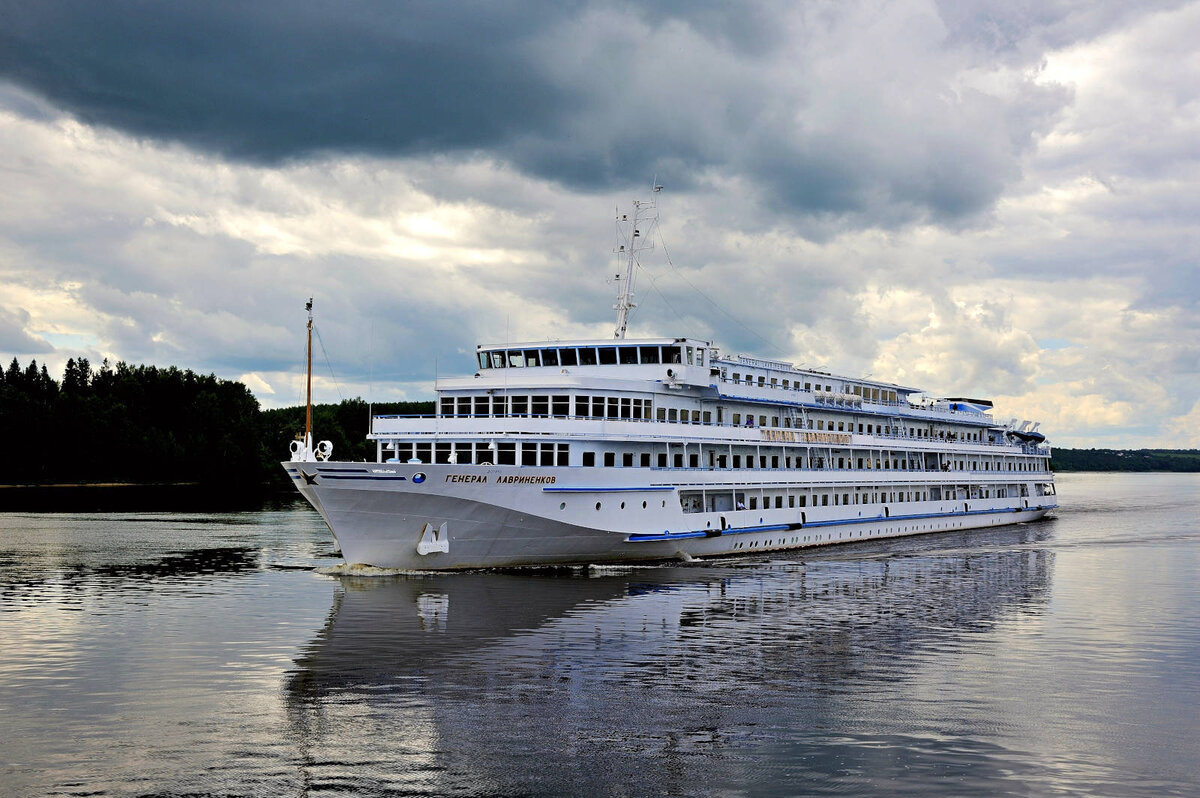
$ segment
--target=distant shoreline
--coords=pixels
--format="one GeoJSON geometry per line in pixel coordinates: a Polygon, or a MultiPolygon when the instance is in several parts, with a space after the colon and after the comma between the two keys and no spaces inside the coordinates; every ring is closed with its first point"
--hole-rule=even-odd
{"type": "Polygon", "coordinates": [[[0,484],[0,512],[56,512],[252,510],[279,503],[290,503],[299,499],[299,494],[289,485],[282,490],[276,486],[262,483],[244,484],[227,483],[219,484],[191,482],[150,483],[114,482],[68,483],[42,483],[0,484]]]}

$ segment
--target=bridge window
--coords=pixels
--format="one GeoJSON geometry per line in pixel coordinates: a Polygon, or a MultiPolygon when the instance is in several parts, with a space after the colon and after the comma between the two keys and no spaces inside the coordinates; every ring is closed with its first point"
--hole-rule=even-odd
{"type": "Polygon", "coordinates": [[[676,364],[681,363],[681,348],[677,346],[662,347],[662,352],[663,362],[668,364],[672,363],[676,364]]]}
{"type": "Polygon", "coordinates": [[[578,364],[578,351],[574,349],[563,349],[559,351],[559,362],[561,366],[574,366],[578,364]]]}
{"type": "Polygon", "coordinates": [[[616,347],[600,347],[598,351],[599,355],[599,365],[613,365],[617,364],[617,352],[616,347]]]}
{"type": "Polygon", "coordinates": [[[627,346],[618,348],[619,362],[624,365],[638,364],[638,347],[627,346]]]}
{"type": "Polygon", "coordinates": [[[640,362],[643,364],[656,364],[660,362],[660,354],[659,347],[655,346],[643,346],[639,348],[640,356],[640,362]]]}
{"type": "Polygon", "coordinates": [[[544,366],[559,366],[558,351],[555,349],[543,349],[541,352],[541,364],[544,366]]]}
{"type": "Polygon", "coordinates": [[[590,347],[578,349],[579,365],[582,366],[596,365],[598,361],[595,348],[590,347]]]}

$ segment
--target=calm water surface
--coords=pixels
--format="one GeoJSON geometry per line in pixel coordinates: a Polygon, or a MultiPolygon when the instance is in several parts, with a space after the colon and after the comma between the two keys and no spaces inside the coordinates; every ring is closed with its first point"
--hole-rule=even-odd
{"type": "Polygon", "coordinates": [[[312,570],[338,562],[321,519],[303,506],[233,514],[0,514],[0,795],[935,795],[1200,795],[1200,475],[1061,475],[1061,512],[1052,520],[971,534],[956,533],[698,565],[549,573],[334,578],[312,570]]]}

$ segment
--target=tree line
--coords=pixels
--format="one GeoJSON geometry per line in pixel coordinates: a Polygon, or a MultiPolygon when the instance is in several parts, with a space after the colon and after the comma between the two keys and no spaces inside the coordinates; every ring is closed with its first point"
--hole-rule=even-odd
{"type": "MultiPolygon", "coordinates": [[[[264,410],[245,384],[171,367],[102,363],[97,369],[85,358],[68,360],[60,382],[34,360],[23,369],[15,358],[0,374],[0,440],[5,456],[0,459],[0,484],[108,483],[202,483],[249,491],[290,485],[278,463],[289,456],[288,445],[304,428],[304,406],[264,410]]],[[[434,402],[379,403],[371,407],[360,397],[314,407],[314,439],[332,441],[335,460],[366,460],[375,458],[374,444],[366,440],[370,414],[432,414],[434,402]]],[[[1052,467],[1058,471],[1200,471],[1200,450],[1166,450],[1058,449],[1054,449],[1052,467]]]]}
{"type": "MultiPolygon", "coordinates": [[[[103,362],[97,369],[85,358],[68,360],[60,382],[34,360],[23,368],[15,358],[7,368],[0,371],[0,427],[5,455],[0,461],[0,484],[111,483],[200,483],[251,491],[265,487],[290,485],[278,463],[289,456],[288,445],[304,428],[304,407],[263,410],[245,384],[176,368],[103,362]]],[[[366,441],[369,409],[364,399],[354,399],[335,404],[314,406],[315,438],[332,441],[337,459],[363,459],[374,456],[374,446],[366,441]]],[[[432,414],[433,402],[376,404],[374,413],[432,414]]]]}

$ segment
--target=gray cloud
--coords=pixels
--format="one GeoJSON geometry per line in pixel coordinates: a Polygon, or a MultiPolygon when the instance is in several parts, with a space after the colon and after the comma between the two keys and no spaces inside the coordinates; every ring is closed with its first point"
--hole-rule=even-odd
{"type": "MultiPolygon", "coordinates": [[[[923,220],[954,224],[986,209],[1019,174],[1018,160],[1070,96],[1017,74],[1012,90],[996,93],[960,85],[963,71],[975,68],[983,53],[1037,39],[1037,31],[1019,34],[1017,16],[999,9],[972,15],[945,6],[939,15],[923,4],[672,3],[642,7],[605,3],[469,4],[374,2],[321,3],[261,2],[160,3],[39,1],[0,4],[0,76],[40,93],[87,121],[248,161],[273,164],[329,153],[491,155],[535,176],[591,191],[668,174],[676,190],[738,175],[757,187],[758,198],[786,218],[800,210],[812,236],[831,233],[827,225],[892,226],[923,220]]],[[[1078,10],[1068,7],[1032,17],[1033,26],[1053,26],[1055,41],[1068,37],[1078,10]]],[[[1020,66],[1035,63],[1042,53],[1026,46],[1020,66]]],[[[1091,28],[1120,17],[1114,13],[1084,20],[1091,28]]]]}
{"type": "MultiPolygon", "coordinates": [[[[53,351],[53,347],[43,338],[30,334],[26,329],[30,319],[30,314],[22,308],[8,308],[0,307],[0,353],[6,353],[11,356],[20,355],[39,354],[53,351]]],[[[3,363],[9,362],[6,357],[3,363]]]]}

